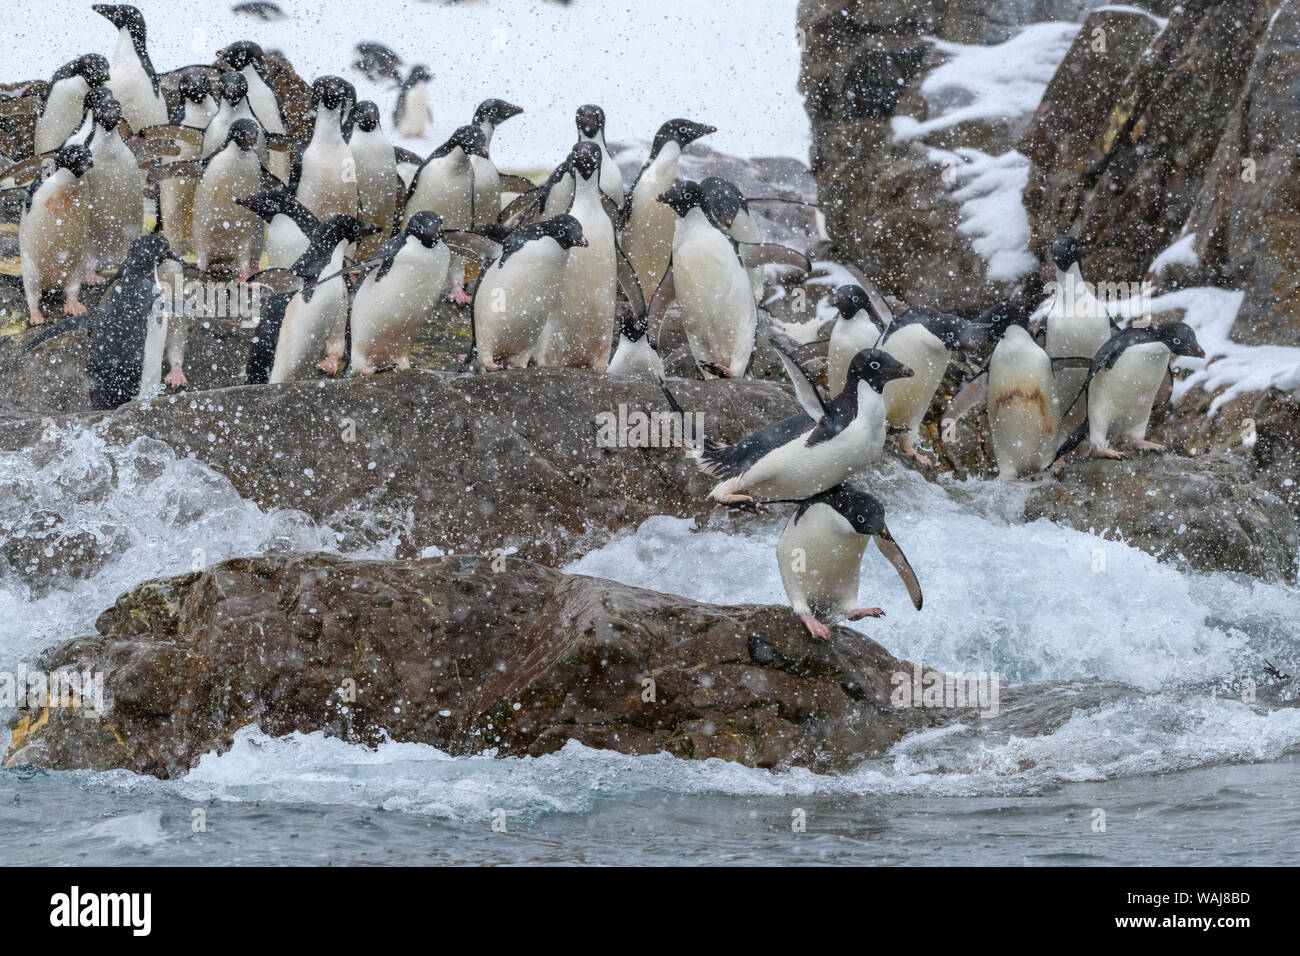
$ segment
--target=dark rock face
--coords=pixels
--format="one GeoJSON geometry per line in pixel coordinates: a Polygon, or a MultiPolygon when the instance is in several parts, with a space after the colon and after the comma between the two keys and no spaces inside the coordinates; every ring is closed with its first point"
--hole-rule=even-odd
{"type": "Polygon", "coordinates": [[[839,771],[890,745],[905,733],[940,721],[944,712],[891,706],[892,675],[912,668],[855,632],[839,627],[826,643],[812,640],[789,610],[749,606],[719,608],[597,579],[565,574],[510,557],[500,566],[487,559],[453,557],[410,562],[359,562],[309,555],[229,561],[200,573],[145,583],[122,596],[97,622],[98,636],[71,641],[49,653],[46,668],[104,672],[106,710],[99,720],[64,707],[18,715],[7,765],[130,770],[165,777],[181,774],[206,752],[227,748],[235,730],[255,722],[269,735],[316,731],[372,746],[384,738],[426,743],[452,754],[538,755],[558,750],[568,740],[636,755],[664,751],[689,759],[719,757],[757,767],[803,766],[839,771]]]}
{"type": "MultiPolygon", "coordinates": [[[[101,420],[105,440],[124,446],[142,434],[167,443],[181,456],[194,455],[230,479],[240,495],[266,508],[296,508],[344,533],[344,548],[358,548],[399,536],[399,554],[413,556],[428,545],[451,551],[482,553],[512,546],[545,563],[563,562],[603,543],[614,533],[658,513],[705,520],[712,509],[705,496],[711,484],[678,447],[603,447],[597,442],[600,413],[668,412],[664,397],[652,380],[594,376],[581,370],[533,369],[480,376],[456,376],[416,371],[342,380],[242,387],[168,396],[125,406],[101,420]]],[[[769,381],[674,382],[674,391],[687,412],[703,411],[705,431],[730,442],[762,425],[792,415],[797,407],[786,390],[769,381]]],[[[30,419],[0,425],[0,448],[40,447],[44,423],[30,419]]]]}
{"type": "Polygon", "coordinates": [[[1042,517],[1070,523],[1075,529],[1121,539],[1156,556],[1198,570],[1233,571],[1269,578],[1294,580],[1300,537],[1296,522],[1281,499],[1253,483],[1254,465],[1239,457],[1220,453],[1196,458],[1173,456],[1149,457],[1134,461],[1077,460],[1070,465],[1059,482],[1048,483],[1034,493],[1026,505],[1026,521],[1042,517]]]}

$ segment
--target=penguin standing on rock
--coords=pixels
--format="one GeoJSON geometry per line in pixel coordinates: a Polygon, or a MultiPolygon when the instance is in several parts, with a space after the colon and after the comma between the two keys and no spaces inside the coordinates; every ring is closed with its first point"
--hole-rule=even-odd
{"type": "MultiPolygon", "coordinates": [[[[1053,359],[1091,359],[1112,334],[1112,325],[1106,309],[1083,278],[1080,265],[1081,243],[1071,235],[1058,235],[1051,241],[1050,254],[1056,269],[1053,297],[1045,317],[1046,329],[1045,351],[1053,359]]],[[[1064,410],[1081,388],[1087,375],[1086,367],[1058,369],[1054,390],[1058,407],[1064,410]]],[[[1075,428],[1083,416],[1083,408],[1077,408],[1072,414],[1064,415],[1061,424],[1063,432],[1075,428]]]]}
{"type": "Polygon", "coordinates": [[[644,314],[639,315],[626,303],[619,302],[616,311],[620,331],[614,355],[606,371],[610,375],[649,375],[661,380],[665,377],[663,360],[651,343],[648,334],[648,316],[644,314]]]}
{"type": "Polygon", "coordinates": [[[473,302],[473,347],[467,360],[483,371],[525,367],[537,356],[547,319],[559,309],[562,286],[570,250],[588,246],[581,224],[574,216],[563,214],[552,218],[520,226],[506,236],[499,255],[484,269],[473,302]]]}
{"type": "Polygon", "coordinates": [[[58,149],[80,126],[84,116],[84,98],[90,90],[103,87],[109,78],[109,61],[100,54],[87,54],[64,65],[55,73],[44,95],[44,101],[35,127],[34,152],[38,155],[58,149]]]}
{"type": "Polygon", "coordinates": [[[854,621],[868,617],[879,618],[886,614],[880,607],[861,607],[858,598],[862,561],[872,540],[898,573],[916,610],[922,609],[923,595],[916,574],[885,523],[883,506],[871,495],[851,485],[843,484],[801,501],[785,527],[777,546],[777,559],[782,582],[793,609],[813,637],[823,640],[831,634],[827,624],[842,618],[854,621]]]}
{"type": "Polygon", "coordinates": [[[863,349],[873,347],[892,320],[892,313],[883,301],[878,301],[860,285],[846,284],[836,288],[829,300],[837,314],[829,339],[827,351],[827,387],[832,394],[843,388],[851,360],[863,349]]]}
{"type": "MultiPolygon", "coordinates": [[[[474,212],[476,223],[495,223],[501,211],[502,186],[500,173],[489,155],[479,156],[472,154],[470,158],[474,171],[475,205],[474,212]]],[[[496,128],[502,123],[524,111],[519,107],[500,99],[486,99],[476,109],[472,122],[484,132],[485,154],[490,152],[492,138],[496,128]]]]}
{"type": "Polygon", "coordinates": [[[143,16],[137,7],[126,4],[93,4],[92,9],[118,28],[118,41],[110,65],[110,77],[107,84],[122,107],[123,116],[132,132],[137,132],[147,127],[167,124],[169,115],[159,76],[154,69],[147,50],[147,30],[143,16]]]}
{"type": "MultiPolygon", "coordinates": [[[[475,181],[472,157],[488,158],[486,139],[481,127],[472,124],[458,128],[449,139],[431,153],[417,171],[408,191],[405,212],[406,221],[420,211],[429,211],[438,213],[447,229],[468,230],[477,222],[474,205],[475,181]]],[[[451,299],[462,304],[468,304],[472,299],[464,290],[464,259],[454,255],[451,267],[452,282],[451,299]]]]}
{"type": "MultiPolygon", "coordinates": [[[[180,101],[171,118],[171,126],[193,131],[185,140],[177,138],[176,143],[179,150],[175,161],[197,160],[201,155],[202,132],[215,115],[218,107],[212,93],[212,84],[207,74],[197,70],[184,73],[179,82],[180,101]]],[[[174,249],[182,249],[191,239],[192,209],[194,192],[197,182],[191,177],[173,177],[159,184],[159,205],[163,230],[174,249]]]]}
{"type": "Polygon", "coordinates": [[[323,220],[334,213],[356,217],[358,211],[358,181],[356,163],[349,144],[344,137],[344,124],[349,114],[351,85],[339,77],[326,76],[317,79],[312,86],[312,100],[315,116],[311,139],[296,159],[290,183],[298,200],[318,218],[323,220]]]}
{"type": "Polygon", "coordinates": [[[1126,329],[1103,344],[1094,358],[1075,402],[1086,395],[1086,417],[1055,454],[1058,461],[1086,437],[1090,438],[1093,456],[1122,459],[1125,454],[1109,446],[1111,434],[1121,435],[1137,451],[1164,451],[1166,446],[1146,440],[1145,436],[1156,395],[1164,380],[1171,356],[1206,357],[1192,328],[1183,322],[1168,323],[1126,329]]]}
{"type": "Polygon", "coordinates": [[[159,381],[164,344],[168,337],[168,310],[159,307],[158,269],[169,261],[178,262],[161,232],[137,237],[132,244],[125,261],[106,291],[98,307],[43,329],[25,347],[29,351],[52,338],[80,328],[89,329],[89,345],[86,368],[92,407],[98,410],[113,409],[146,393],[159,381]]]}
{"type": "MultiPolygon", "coordinates": [[[[844,390],[827,403],[799,364],[774,341],[773,346],[794,386],[803,413],[764,427],[729,446],[710,438],[692,437],[688,450],[703,473],[722,480],[710,491],[710,497],[723,504],[751,507],[762,501],[809,498],[842,483],[855,470],[881,456],[885,434],[885,411],[881,392],[888,382],[913,375],[912,370],[880,350],[863,350],[852,361],[844,390]]],[[[680,414],[682,410],[664,386],[671,408],[680,414]]]]}
{"type": "Polygon", "coordinates": [[[701,137],[717,131],[715,127],[682,119],[674,119],[663,124],[656,134],[649,157],[634,181],[628,203],[624,206],[622,245],[635,270],[643,290],[656,290],[672,255],[676,217],[671,208],[658,201],[659,197],[671,187],[678,178],[678,163],[681,153],[688,145],[701,137]]]}
{"type": "Polygon", "coordinates": [[[51,169],[43,171],[28,187],[19,223],[19,246],[22,278],[29,311],[29,325],[44,323],[45,300],[50,292],[62,291],[65,312],[75,315],[83,313],[86,308],[78,299],[82,281],[89,229],[88,215],[89,205],[85,176],[93,164],[90,148],[79,144],[71,144],[57,149],[51,169]]]}
{"type": "Polygon", "coordinates": [[[133,152],[122,138],[120,131],[122,112],[118,103],[107,89],[98,89],[87,95],[87,104],[92,111],[94,128],[87,140],[93,163],[85,178],[89,204],[88,215],[89,234],[84,265],[86,283],[100,285],[106,280],[96,271],[115,268],[123,262],[133,240],[141,235],[144,179],[133,152]]]}
{"type": "Polygon", "coordinates": [[[359,219],[380,226],[382,231],[376,235],[386,241],[393,233],[397,211],[399,190],[404,188],[398,174],[394,147],[381,127],[379,109],[372,101],[362,101],[354,108],[355,122],[348,142],[355,168],[359,219]]]}

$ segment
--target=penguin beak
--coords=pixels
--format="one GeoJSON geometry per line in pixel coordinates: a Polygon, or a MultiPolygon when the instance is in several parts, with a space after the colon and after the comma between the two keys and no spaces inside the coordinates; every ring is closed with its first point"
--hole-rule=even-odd
{"type": "Polygon", "coordinates": [[[909,367],[904,365],[899,368],[897,373],[898,377],[903,378],[913,377],[916,373],[909,367]]]}
{"type": "Polygon", "coordinates": [[[1193,350],[1189,354],[1194,357],[1201,358],[1205,358],[1206,354],[1203,348],[1198,345],[1193,347],[1193,350]]]}
{"type": "Polygon", "coordinates": [[[589,242],[585,236],[583,236],[574,243],[575,246],[581,247],[585,247],[589,246],[589,242]]]}

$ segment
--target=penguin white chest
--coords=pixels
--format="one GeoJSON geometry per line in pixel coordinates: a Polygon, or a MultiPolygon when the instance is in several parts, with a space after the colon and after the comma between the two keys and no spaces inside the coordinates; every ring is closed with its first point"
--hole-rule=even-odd
{"type": "Polygon", "coordinates": [[[370,132],[355,130],[350,147],[355,166],[359,216],[361,220],[388,229],[396,211],[398,178],[394,150],[378,129],[370,132]]]}
{"type": "Polygon", "coordinates": [[[830,336],[827,357],[827,380],[828,392],[833,396],[843,390],[846,381],[848,370],[853,358],[862,350],[872,348],[879,339],[882,332],[866,317],[865,312],[861,312],[848,319],[841,317],[836,320],[830,336]]]}
{"type": "Polygon", "coordinates": [[[1121,354],[1112,368],[1099,371],[1089,386],[1088,405],[1089,424],[1093,443],[1104,446],[1107,438],[1114,433],[1137,441],[1143,439],[1157,392],[1164,379],[1170,358],[1170,350],[1162,342],[1150,342],[1129,347],[1121,354]]]}
{"type": "Polygon", "coordinates": [[[799,614],[812,614],[822,621],[832,621],[857,608],[861,565],[869,540],[869,536],[856,533],[846,519],[830,506],[819,503],[810,506],[800,517],[789,519],[778,543],[777,553],[780,576],[793,610],[799,614]]]}
{"type": "Polygon", "coordinates": [[[682,314],[682,322],[689,346],[697,363],[725,366],[736,376],[744,374],[753,347],[757,316],[750,279],[725,235],[712,226],[701,209],[695,208],[677,222],[672,254],[674,282],[682,314]]]}
{"type": "Polygon", "coordinates": [[[474,329],[477,365],[482,368],[505,363],[512,367],[524,367],[535,357],[548,322],[556,313],[561,299],[567,255],[554,240],[548,237],[529,242],[509,256],[503,264],[499,259],[487,269],[474,299],[474,329]]]}
{"type": "Polygon", "coordinates": [[[398,118],[398,132],[403,138],[418,138],[424,135],[426,122],[429,115],[429,101],[426,83],[418,83],[408,90],[403,100],[402,109],[398,118]]]}
{"type": "Polygon", "coordinates": [[[883,391],[888,426],[905,428],[915,437],[949,363],[950,353],[941,340],[923,326],[918,323],[904,326],[884,341],[880,348],[913,370],[914,374],[909,378],[897,379],[887,383],[883,391]]]}
{"type": "Polygon", "coordinates": [[[588,246],[569,249],[564,275],[560,321],[550,323],[547,334],[546,364],[585,367],[601,373],[607,368],[614,330],[616,282],[615,260],[616,252],[613,228],[600,200],[598,182],[584,181],[576,187],[571,213],[581,224],[588,246]]]}
{"type": "Polygon", "coordinates": [[[344,141],[331,117],[323,115],[318,118],[315,136],[302,155],[301,172],[296,195],[298,200],[319,219],[323,220],[334,213],[356,216],[358,209],[357,167],[349,145],[344,141]]]}
{"type": "Polygon", "coordinates": [[[1055,449],[1059,420],[1050,359],[1022,327],[1012,326],[996,348],[990,362],[987,399],[991,441],[1002,480],[1011,480],[1024,473],[1040,471],[1051,463],[1055,449]]]}
{"type": "Polygon", "coordinates": [[[416,188],[406,209],[407,220],[418,211],[432,211],[441,216],[447,229],[469,229],[472,223],[473,187],[472,166],[467,155],[459,149],[453,149],[447,156],[430,159],[419,173],[416,188]]]}
{"type": "Polygon", "coordinates": [[[168,120],[165,104],[160,94],[155,91],[152,78],[137,55],[129,31],[122,28],[110,68],[110,78],[107,85],[121,105],[123,117],[133,132],[149,126],[166,124],[168,120]]]}
{"type": "Polygon", "coordinates": [[[633,190],[633,210],[623,238],[624,251],[637,274],[647,298],[652,295],[668,266],[672,251],[677,216],[669,207],[657,201],[657,197],[667,190],[677,178],[680,147],[673,141],[662,147],[658,155],[641,174],[633,190]]]}
{"type": "Polygon", "coordinates": [[[499,173],[493,161],[489,157],[470,156],[474,179],[474,221],[479,222],[495,222],[501,211],[501,190],[499,173]]]}
{"type": "Polygon", "coordinates": [[[395,365],[409,367],[409,356],[421,323],[429,318],[446,288],[450,255],[446,246],[440,242],[429,248],[416,239],[408,237],[382,281],[370,274],[358,291],[352,309],[352,365],[355,370],[395,365]]]}

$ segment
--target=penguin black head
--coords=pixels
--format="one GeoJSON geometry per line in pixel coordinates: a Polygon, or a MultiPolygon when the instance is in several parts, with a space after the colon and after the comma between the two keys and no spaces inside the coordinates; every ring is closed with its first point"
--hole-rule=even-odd
{"type": "Polygon", "coordinates": [[[1184,322],[1172,322],[1150,326],[1152,334],[1155,339],[1164,343],[1174,355],[1204,358],[1206,353],[1200,346],[1193,329],[1184,322]]]}
{"type": "Polygon", "coordinates": [[[200,104],[213,94],[210,77],[204,72],[196,70],[184,73],[179,81],[178,90],[184,101],[200,104]]]}
{"type": "Polygon", "coordinates": [[[409,89],[420,83],[427,83],[433,79],[433,75],[423,64],[416,64],[411,69],[406,79],[402,85],[402,89],[409,89]]]}
{"type": "Polygon", "coordinates": [[[312,102],[314,107],[323,106],[330,110],[342,110],[346,104],[355,101],[355,94],[350,83],[340,77],[327,75],[319,78],[312,84],[312,102]]]}
{"type": "Polygon", "coordinates": [[[875,314],[867,293],[859,286],[855,284],[844,284],[835,289],[830,301],[841,317],[846,320],[850,320],[861,311],[866,310],[869,316],[875,314]]]}
{"type": "Polygon", "coordinates": [[[379,127],[380,117],[378,106],[374,102],[366,100],[358,103],[353,111],[353,118],[355,126],[365,132],[372,132],[379,127]]]}
{"type": "Polygon", "coordinates": [[[598,174],[602,159],[601,149],[595,142],[583,141],[574,146],[570,155],[570,162],[576,174],[587,180],[598,174]]]}
{"type": "Polygon", "coordinates": [[[588,242],[583,232],[581,224],[576,218],[568,214],[561,214],[542,221],[538,225],[541,233],[550,237],[556,241],[562,249],[588,246],[588,242]]]}
{"type": "Polygon", "coordinates": [[[603,109],[597,105],[589,104],[578,108],[575,119],[579,133],[586,138],[593,139],[602,134],[605,126],[605,115],[603,109]]]}
{"type": "Polygon", "coordinates": [[[227,134],[226,145],[232,142],[242,151],[249,151],[255,148],[261,128],[254,120],[245,118],[237,120],[232,124],[227,134]]]}
{"type": "Polygon", "coordinates": [[[432,248],[440,239],[443,226],[442,217],[431,211],[421,211],[412,216],[406,227],[406,235],[417,239],[427,248],[432,248]]]}
{"type": "Polygon", "coordinates": [[[828,505],[848,521],[856,533],[868,535],[889,537],[889,533],[885,521],[885,513],[883,505],[873,496],[851,485],[841,484],[811,500],[828,505]]]}
{"type": "Polygon", "coordinates": [[[713,221],[724,228],[730,229],[736,217],[741,209],[747,209],[744,195],[734,183],[720,177],[712,176],[701,181],[700,186],[704,195],[704,207],[706,212],[713,221]]]}
{"type": "Polygon", "coordinates": [[[73,61],[72,71],[79,76],[92,88],[100,87],[107,83],[110,73],[110,64],[106,57],[100,54],[87,54],[73,61]]]}
{"type": "Polygon", "coordinates": [[[984,327],[953,314],[939,313],[928,319],[925,324],[927,329],[940,340],[949,351],[960,352],[977,348],[985,343],[987,337],[984,327]]]}
{"type": "Polygon", "coordinates": [[[218,53],[218,59],[229,65],[232,70],[240,71],[251,64],[260,73],[265,66],[265,53],[258,43],[250,41],[239,41],[229,45],[218,53]]]}
{"type": "Polygon", "coordinates": [[[458,128],[444,144],[434,151],[433,156],[438,157],[445,156],[458,147],[468,155],[488,158],[486,135],[478,125],[469,124],[458,128]]]}
{"type": "Polygon", "coordinates": [[[91,112],[97,127],[109,131],[116,129],[122,119],[122,110],[120,104],[107,87],[100,87],[89,91],[84,100],[84,109],[91,112]]]}
{"type": "Polygon", "coordinates": [[[56,168],[66,169],[72,173],[74,177],[81,178],[93,165],[93,160],[89,148],[80,144],[70,144],[62,147],[55,153],[55,164],[56,168]]]}
{"type": "Polygon", "coordinates": [[[137,7],[127,4],[93,4],[92,9],[97,13],[106,18],[118,29],[127,28],[133,38],[144,40],[146,36],[146,25],[142,14],[137,7]]]}
{"type": "Polygon", "coordinates": [[[364,223],[352,216],[345,214],[332,214],[319,224],[311,240],[311,245],[321,250],[329,250],[341,242],[356,243],[368,236],[380,232],[380,227],[364,223]]]}
{"type": "Polygon", "coordinates": [[[218,82],[218,87],[220,99],[231,104],[236,104],[247,96],[248,90],[247,79],[239,72],[230,71],[222,74],[218,82]]]}
{"type": "Polygon", "coordinates": [[[473,119],[474,125],[488,124],[494,127],[523,112],[522,108],[501,99],[491,98],[485,100],[476,108],[473,119]]]}
{"type": "Polygon", "coordinates": [[[668,142],[676,142],[681,149],[685,149],[689,144],[705,135],[716,132],[716,127],[678,118],[665,122],[659,129],[655,137],[650,155],[652,160],[668,142]]]}
{"type": "Polygon", "coordinates": [[[887,353],[878,349],[865,349],[856,354],[850,364],[846,379],[846,389],[851,388],[856,392],[856,383],[864,381],[879,393],[887,383],[896,379],[914,376],[914,371],[887,353]]]}
{"type": "Polygon", "coordinates": [[[657,197],[658,201],[670,207],[680,217],[685,217],[692,209],[702,205],[704,201],[704,192],[700,185],[693,180],[679,179],[666,191],[657,197]]]}
{"type": "Polygon", "coordinates": [[[1050,255],[1057,268],[1063,272],[1069,270],[1072,266],[1080,261],[1080,255],[1081,245],[1077,239],[1069,235],[1062,234],[1056,236],[1052,241],[1050,247],[1050,255]]]}
{"type": "Polygon", "coordinates": [[[999,341],[1011,326],[1018,325],[1023,328],[1028,329],[1029,312],[1021,306],[1008,302],[995,305],[984,311],[974,324],[986,331],[986,341],[999,341]]]}
{"type": "Polygon", "coordinates": [[[172,251],[169,242],[161,232],[150,232],[142,235],[134,239],[128,253],[126,264],[128,268],[134,265],[149,267],[153,267],[167,260],[173,260],[180,261],[172,251]]]}

